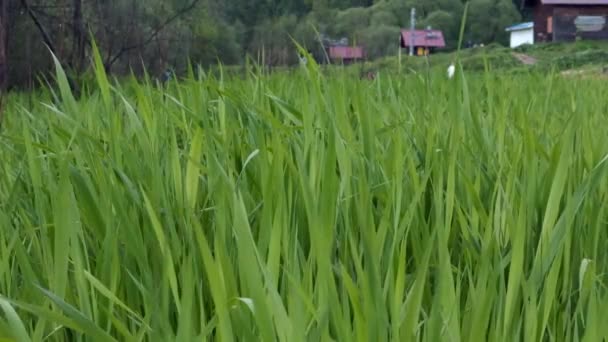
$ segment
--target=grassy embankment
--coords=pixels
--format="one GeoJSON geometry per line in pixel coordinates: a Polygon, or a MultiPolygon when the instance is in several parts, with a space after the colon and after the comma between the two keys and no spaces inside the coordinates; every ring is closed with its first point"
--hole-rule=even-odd
{"type": "MultiPolygon", "coordinates": [[[[465,70],[471,72],[482,72],[488,69],[494,72],[507,73],[517,73],[561,71],[577,71],[589,76],[605,73],[604,68],[608,67],[608,42],[580,41],[575,43],[559,43],[541,44],[513,49],[494,44],[479,48],[464,49],[460,53],[460,60],[465,70]],[[525,65],[515,57],[513,53],[524,54],[536,60],[534,65],[525,65]]],[[[423,72],[429,68],[445,71],[448,65],[456,59],[456,52],[451,53],[437,53],[425,58],[402,55],[401,60],[401,71],[405,73],[412,72],[423,72]]],[[[360,64],[352,68],[358,68],[364,71],[377,71],[391,73],[400,69],[399,57],[393,56],[360,64]]]]}

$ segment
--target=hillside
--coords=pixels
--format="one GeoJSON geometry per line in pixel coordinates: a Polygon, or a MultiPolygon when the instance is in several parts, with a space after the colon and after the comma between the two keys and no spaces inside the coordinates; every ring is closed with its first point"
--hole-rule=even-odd
{"type": "MultiPolygon", "coordinates": [[[[581,69],[590,70],[601,69],[608,65],[608,42],[597,42],[582,41],[573,43],[560,43],[542,44],[512,49],[495,44],[483,47],[466,49],[460,51],[460,60],[465,70],[474,71],[482,71],[487,68],[495,71],[513,73],[534,70],[550,70],[565,71],[581,69]],[[518,57],[529,57],[531,64],[523,63],[518,57]]],[[[432,55],[427,58],[413,57],[402,55],[401,62],[401,72],[418,72],[428,69],[440,68],[444,69],[457,58],[457,51],[447,53],[439,53],[432,55]]],[[[356,66],[366,72],[373,72],[387,70],[399,70],[399,59],[396,55],[361,64],[363,65],[356,66]]]]}

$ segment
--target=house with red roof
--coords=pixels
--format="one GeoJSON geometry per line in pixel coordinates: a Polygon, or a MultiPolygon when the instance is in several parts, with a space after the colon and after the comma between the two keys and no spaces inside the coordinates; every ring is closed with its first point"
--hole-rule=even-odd
{"type": "Polygon", "coordinates": [[[362,60],[365,56],[363,47],[359,46],[333,45],[328,48],[329,52],[329,56],[332,61],[337,62],[341,62],[346,64],[362,60]]]}
{"type": "Polygon", "coordinates": [[[322,33],[320,38],[324,49],[324,54],[322,63],[328,62],[348,64],[366,59],[366,55],[364,47],[356,44],[349,43],[349,39],[345,37],[334,39],[322,33]]]}
{"type": "Polygon", "coordinates": [[[534,37],[536,42],[548,42],[553,41],[557,42],[572,41],[579,39],[597,39],[608,40],[608,0],[522,0],[521,7],[532,10],[534,19],[534,37]]]}
{"type": "Polygon", "coordinates": [[[416,30],[412,31],[403,29],[401,33],[400,43],[402,48],[408,48],[413,45],[415,54],[419,56],[427,55],[437,50],[446,46],[444,36],[441,30],[428,29],[422,30],[416,30]]]}

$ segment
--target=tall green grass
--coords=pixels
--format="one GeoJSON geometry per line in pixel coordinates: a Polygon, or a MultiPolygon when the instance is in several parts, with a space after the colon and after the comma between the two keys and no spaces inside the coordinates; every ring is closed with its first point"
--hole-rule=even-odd
{"type": "Polygon", "coordinates": [[[565,79],[550,75],[499,76],[491,74],[462,75],[448,81],[443,73],[404,77],[382,74],[373,82],[338,74],[324,77],[314,64],[295,73],[264,76],[252,68],[246,77],[214,77],[192,71],[185,79],[160,86],[150,79],[113,83],[98,67],[95,84],[83,88],[83,96],[75,99],[60,68],[57,87],[11,96],[0,140],[0,340],[25,341],[591,341],[608,340],[603,309],[608,305],[607,180],[608,130],[603,82],[565,79]]]}

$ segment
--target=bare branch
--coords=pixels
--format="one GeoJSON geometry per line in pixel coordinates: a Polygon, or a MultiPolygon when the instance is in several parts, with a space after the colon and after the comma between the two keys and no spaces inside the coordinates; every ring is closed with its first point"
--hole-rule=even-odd
{"type": "Polygon", "coordinates": [[[50,36],[42,24],[39,20],[36,14],[30,6],[27,0],[21,0],[22,6],[27,10],[28,14],[41,34],[43,39],[45,43],[51,51],[52,53],[56,55],[56,50],[54,45],[50,36]]]}
{"type": "Polygon", "coordinates": [[[122,47],[113,57],[109,58],[106,64],[106,70],[110,69],[113,64],[125,53],[131,50],[146,46],[150,43],[168,26],[173,22],[188,12],[195,8],[199,0],[192,0],[188,5],[175,12],[172,16],[168,18],[149,34],[147,38],[143,42],[136,44],[125,46],[122,47]]]}

